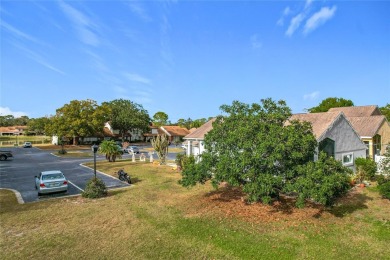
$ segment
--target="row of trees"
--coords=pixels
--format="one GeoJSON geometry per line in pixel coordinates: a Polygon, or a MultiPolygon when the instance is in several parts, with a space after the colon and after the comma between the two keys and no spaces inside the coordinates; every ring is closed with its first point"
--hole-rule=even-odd
{"type": "Polygon", "coordinates": [[[148,113],[141,105],[130,101],[131,100],[118,99],[98,105],[96,101],[87,99],[89,100],[74,100],[60,108],[56,110],[56,114],[50,118],[44,129],[47,135],[56,135],[60,137],[73,137],[73,144],[78,144],[78,139],[81,137],[87,137],[99,135],[103,136],[103,126],[105,122],[110,121],[113,128],[118,130],[123,140],[127,131],[138,129],[147,132],[150,120],[148,113]]]}

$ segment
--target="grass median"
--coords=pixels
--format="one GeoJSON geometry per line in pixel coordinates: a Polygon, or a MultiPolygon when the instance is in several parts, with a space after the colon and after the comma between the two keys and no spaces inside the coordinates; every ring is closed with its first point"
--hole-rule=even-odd
{"type": "Polygon", "coordinates": [[[388,259],[389,251],[388,242],[390,238],[390,202],[379,197],[376,191],[368,189],[355,189],[350,195],[329,211],[314,207],[296,209],[290,206],[287,201],[281,205],[265,206],[260,204],[246,205],[242,200],[240,191],[221,188],[217,191],[211,189],[210,185],[199,186],[189,189],[181,187],[177,182],[181,175],[170,167],[155,164],[125,161],[119,161],[114,163],[98,162],[98,170],[114,176],[117,170],[122,169],[129,173],[135,184],[129,188],[110,191],[108,197],[96,200],[75,197],[18,205],[12,192],[0,190],[0,212],[1,226],[0,259],[40,258],[77,259],[236,259],[349,259],[364,257],[370,259],[388,259]]]}

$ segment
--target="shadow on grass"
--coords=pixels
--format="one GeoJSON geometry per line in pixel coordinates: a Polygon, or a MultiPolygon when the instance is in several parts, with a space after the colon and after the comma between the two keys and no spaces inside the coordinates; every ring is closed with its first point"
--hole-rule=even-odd
{"type": "Polygon", "coordinates": [[[134,184],[141,182],[143,181],[137,177],[131,177],[131,183],[134,184]]]}
{"type": "Polygon", "coordinates": [[[358,193],[350,191],[350,193],[345,196],[346,197],[341,198],[337,204],[331,208],[327,210],[330,213],[337,217],[343,217],[354,212],[358,210],[366,209],[368,208],[366,204],[368,200],[369,201],[373,200],[374,199],[370,197],[365,194],[361,193],[358,193]]]}

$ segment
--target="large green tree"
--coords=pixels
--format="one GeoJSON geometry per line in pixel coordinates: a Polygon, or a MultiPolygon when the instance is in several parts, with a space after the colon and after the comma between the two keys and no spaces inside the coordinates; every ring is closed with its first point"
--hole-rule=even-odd
{"type": "Polygon", "coordinates": [[[46,125],[50,124],[50,118],[48,117],[41,117],[39,118],[34,118],[30,119],[27,125],[28,126],[28,130],[37,133],[35,134],[41,135],[45,133],[45,131],[46,125]]]}
{"type": "Polygon", "coordinates": [[[56,135],[60,137],[64,137],[73,138],[73,144],[77,145],[80,137],[86,137],[95,136],[102,133],[104,125],[108,118],[109,108],[105,105],[99,106],[96,101],[87,99],[88,100],[72,100],[71,102],[56,110],[56,115],[51,118],[51,123],[44,130],[49,134],[56,135]]]}
{"type": "Polygon", "coordinates": [[[119,131],[122,137],[122,142],[124,139],[124,137],[127,132],[137,130],[145,132],[149,130],[150,118],[148,112],[144,109],[142,105],[133,102],[129,100],[121,99],[117,99],[110,102],[105,103],[110,109],[110,120],[113,128],[119,131]]]}
{"type": "Polygon", "coordinates": [[[4,116],[0,116],[0,126],[24,126],[28,124],[29,120],[30,120],[28,116],[23,116],[15,118],[13,115],[6,115],[4,116]]]}
{"type": "Polygon", "coordinates": [[[380,110],[382,114],[386,117],[389,122],[390,122],[390,103],[387,103],[389,104],[385,104],[387,105],[383,107],[380,107],[380,110]]]}
{"type": "Polygon", "coordinates": [[[345,107],[354,106],[354,103],[350,100],[342,98],[333,97],[329,97],[329,98],[324,99],[319,105],[308,109],[308,110],[311,113],[326,112],[331,108],[338,107],[345,107]]]}
{"type": "MultiPolygon", "coordinates": [[[[268,204],[273,199],[277,199],[281,194],[293,191],[301,186],[292,185],[307,172],[300,169],[313,160],[317,142],[312,132],[310,124],[293,121],[286,124],[286,120],[290,117],[291,111],[284,101],[276,102],[270,99],[265,99],[259,104],[246,104],[235,101],[231,106],[227,105],[220,106],[224,116],[218,116],[213,124],[213,129],[204,137],[206,151],[200,156],[197,163],[191,163],[185,165],[180,182],[183,186],[190,186],[210,180],[215,188],[222,182],[226,182],[231,186],[239,186],[247,195],[248,202],[261,201],[268,204]]],[[[314,189],[316,184],[312,182],[306,185],[314,189]]],[[[328,183],[333,187],[336,183],[328,183]]],[[[304,199],[308,198],[305,192],[304,199]]]]}
{"type": "MultiPolygon", "coordinates": [[[[194,120],[190,119],[192,118],[184,119],[182,118],[178,120],[176,124],[179,126],[184,127],[188,129],[195,128],[197,128],[201,126],[208,121],[206,118],[202,118],[194,120]]],[[[211,119],[210,117],[209,119],[211,119]]]]}
{"type": "Polygon", "coordinates": [[[159,127],[165,125],[169,124],[168,123],[168,116],[165,112],[159,111],[160,112],[156,112],[153,117],[153,123],[154,125],[159,127]]]}

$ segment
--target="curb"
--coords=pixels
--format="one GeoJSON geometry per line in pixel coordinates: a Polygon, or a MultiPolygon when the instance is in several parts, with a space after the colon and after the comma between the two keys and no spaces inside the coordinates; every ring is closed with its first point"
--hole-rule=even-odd
{"type": "Polygon", "coordinates": [[[19,204],[25,204],[25,203],[21,195],[17,190],[5,188],[0,188],[0,190],[9,190],[13,192],[14,192],[15,195],[19,204]]]}

